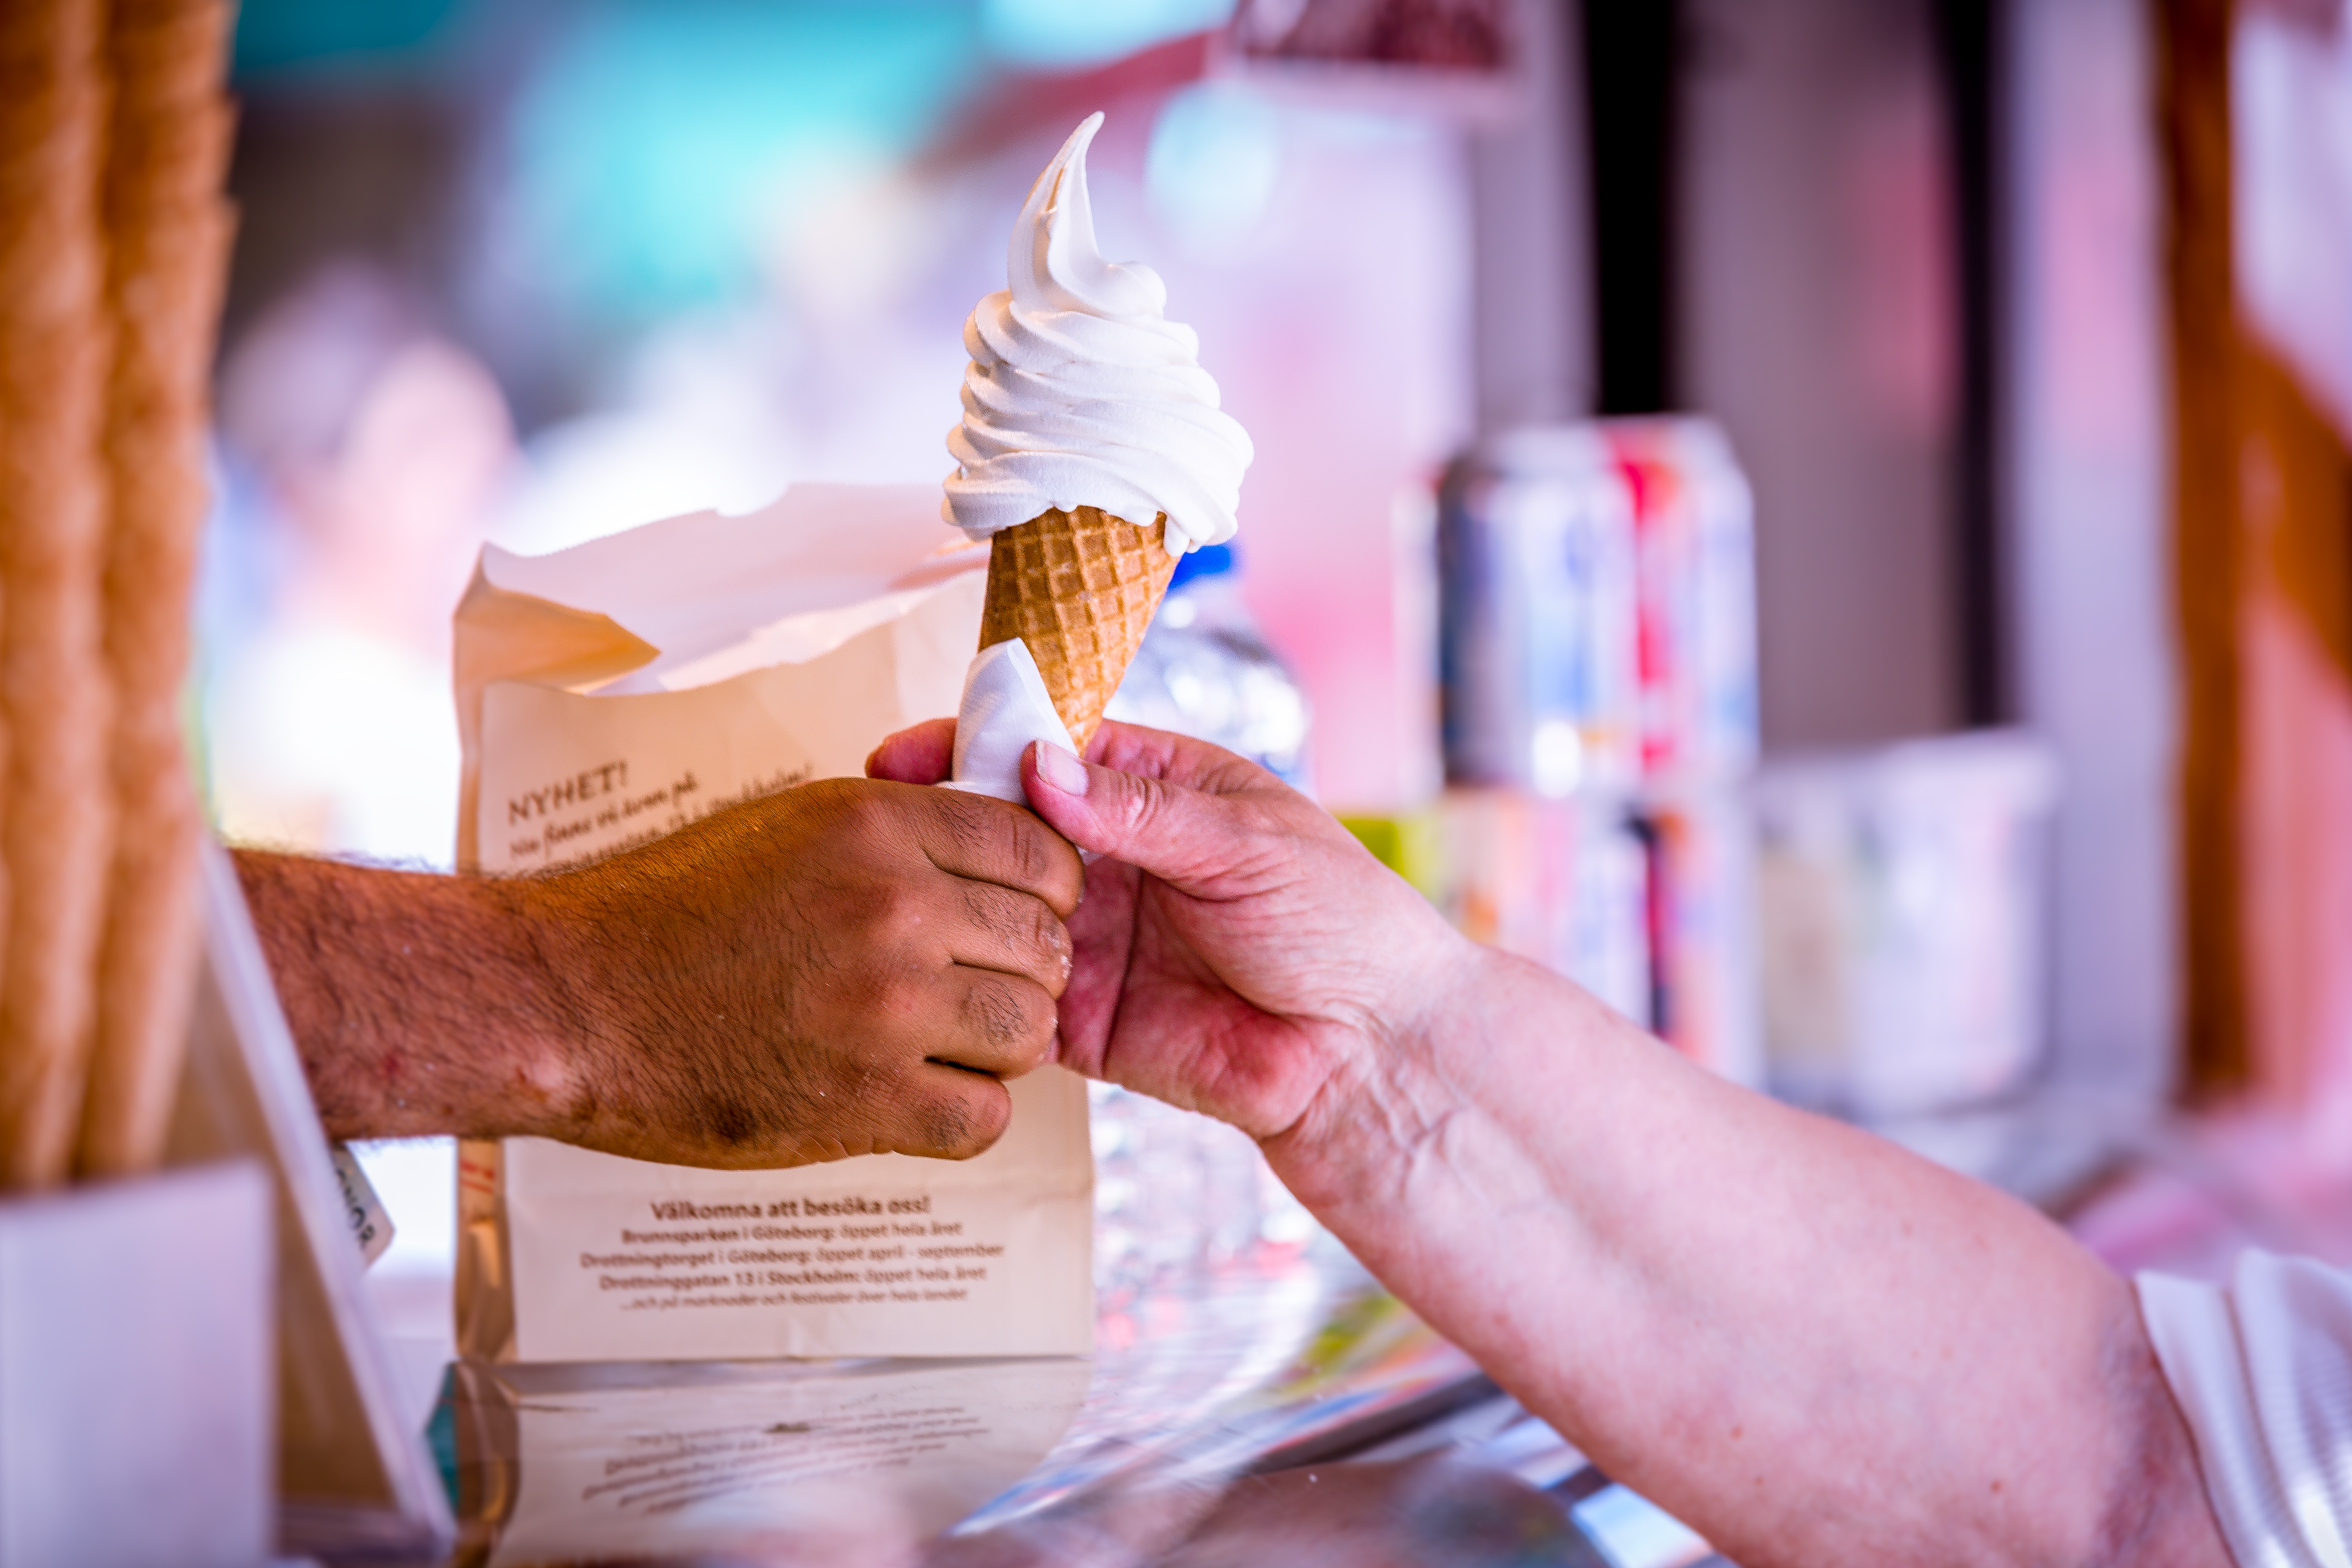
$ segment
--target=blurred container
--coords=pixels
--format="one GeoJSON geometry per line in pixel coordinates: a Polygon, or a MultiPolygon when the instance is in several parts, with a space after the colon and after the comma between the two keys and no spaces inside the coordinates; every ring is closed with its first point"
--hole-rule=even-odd
{"type": "MultiPolygon", "coordinates": [[[[1758,731],[1751,493],[1719,429],[1704,419],[1656,418],[1521,428],[1490,438],[1452,467],[1442,491],[1439,527],[1442,682],[1449,790],[1421,883],[1465,931],[1551,964],[1699,1061],[1739,1082],[1761,1081],[1763,1051],[1756,973],[1752,827],[1739,786],[1755,763],[1758,731]]],[[[1412,846],[1391,828],[1399,853],[1412,846]]]]}
{"type": "Polygon", "coordinates": [[[275,1219],[269,1179],[258,1163],[238,1161],[0,1203],[0,1564],[7,1568],[133,1568],[160,1563],[245,1568],[268,1555],[276,1475],[275,1219]]]}
{"type": "Polygon", "coordinates": [[[1737,783],[1626,796],[1591,795],[1555,801],[1518,789],[1454,787],[1424,813],[1340,819],[1382,862],[1411,881],[1465,934],[1551,967],[1708,1068],[1738,1082],[1759,1086],[1766,1078],[1757,959],[1754,830],[1750,810],[1737,783]]]}
{"type": "MultiPolygon", "coordinates": [[[[1095,1257],[1099,1339],[1106,1354],[1129,1351],[1142,1333],[1141,1305],[1183,1279],[1233,1275],[1294,1254],[1321,1228],[1272,1173],[1252,1139],[1229,1126],[1112,1085],[1089,1083],[1090,1123],[1097,1169],[1095,1257]]],[[[1234,552],[1229,544],[1194,550],[1178,563],[1169,590],[1105,716],[1202,739],[1260,763],[1296,787],[1311,792],[1308,707],[1297,679],[1269,649],[1240,594],[1234,552]]]]}
{"type": "Polygon", "coordinates": [[[1744,773],[1754,765],[1759,746],[1752,498],[1723,434],[1711,421],[1685,417],[1605,421],[1600,428],[1629,490],[1635,540],[1641,770],[1644,777],[1719,779],[1744,773]]]}
{"type": "Polygon", "coordinates": [[[1650,860],[1646,825],[1624,802],[1611,799],[1550,800],[1517,789],[1456,787],[1424,811],[1401,816],[1348,816],[1340,821],[1383,863],[1407,879],[1467,936],[1533,960],[1566,975],[1638,1024],[1651,1026],[1654,981],[1650,938],[1650,860]]]}
{"type": "Polygon", "coordinates": [[[1442,486],[1438,526],[1442,710],[1447,778],[1457,784],[1515,786],[1554,799],[1585,789],[1624,789],[1635,783],[1640,771],[1634,522],[1632,494],[1608,444],[1596,426],[1528,427],[1489,439],[1454,464],[1442,486]]]}
{"type": "Polygon", "coordinates": [[[1471,937],[1537,961],[1567,976],[1639,1025],[1654,1026],[1654,965],[1648,921],[1649,868],[1639,821],[1622,802],[1601,798],[1550,800],[1517,790],[1457,788],[1446,792],[1437,809],[1441,867],[1428,892],[1451,921],[1471,937]]]}
{"type": "Polygon", "coordinates": [[[1758,875],[1767,1050],[1771,1087],[1795,1101],[1868,1121],[1946,1110],[2025,1089],[2043,1059],[2047,1031],[2044,934],[2049,825],[2060,788],[2057,765],[2044,744],[2021,733],[1995,731],[1911,742],[1868,753],[1770,764],[1753,790],[1760,834],[1758,875]]]}
{"type": "MultiPolygon", "coordinates": [[[[1322,1228],[1274,1174],[1253,1139],[1228,1125],[1106,1082],[1089,1083],[1090,1129],[1096,1166],[1094,1251],[1099,1369],[1164,1417],[1213,1406],[1268,1371],[1266,1350],[1278,1364],[1307,1333],[1319,1299],[1298,1258],[1322,1228]],[[1202,1280],[1217,1282],[1210,1295],[1257,1315],[1247,1333],[1202,1310],[1202,1280]],[[1214,1356],[1165,1355],[1171,1345],[1195,1337],[1216,1344],[1214,1356]],[[1247,1354],[1253,1332],[1264,1341],[1247,1354]]],[[[1219,544],[1193,551],[1179,562],[1165,597],[1105,716],[1206,740],[1265,766],[1295,787],[1311,792],[1308,707],[1298,681],[1270,649],[1239,593],[1234,550],[1219,544]]]]}
{"type": "Polygon", "coordinates": [[[1154,1290],[1166,1290],[1174,1280],[1240,1268],[1266,1248],[1297,1248],[1320,1229],[1316,1221],[1270,1171],[1253,1139],[1235,1128],[1112,1084],[1089,1083],[1090,1131],[1097,1169],[1095,1251],[1098,1321],[1116,1348],[1125,1348],[1118,1319],[1154,1290]]]}
{"type": "Polygon", "coordinates": [[[1443,489],[1439,526],[1442,682],[1448,779],[1460,784],[1516,785],[1547,796],[1630,788],[1642,780],[1736,777],[1754,765],[1758,726],[1751,493],[1719,429],[1705,419],[1659,418],[1517,429],[1487,440],[1453,468],[1443,489]]]}
{"type": "Polygon", "coordinates": [[[1296,679],[1268,647],[1239,593],[1233,546],[1216,545],[1195,550],[1180,561],[1164,600],[1118,691],[1105,709],[1106,717],[1181,733],[1212,742],[1262,764],[1296,787],[1313,793],[1307,744],[1310,718],[1304,692],[1296,679]]]}
{"type": "Polygon", "coordinates": [[[1758,910],[1755,876],[1755,828],[1751,810],[1736,782],[1652,792],[1635,819],[1647,852],[1647,946],[1652,956],[1649,1026],[1685,1055],[1732,1081],[1760,1088],[1767,1077],[1758,964],[1758,910]]]}

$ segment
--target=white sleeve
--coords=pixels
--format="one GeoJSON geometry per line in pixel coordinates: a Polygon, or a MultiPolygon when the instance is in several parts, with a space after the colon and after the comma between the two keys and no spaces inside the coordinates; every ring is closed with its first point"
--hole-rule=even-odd
{"type": "Polygon", "coordinates": [[[2140,1309],[2161,1367],[2192,1432],[2205,1487],[2239,1568],[2352,1568],[2352,1277],[2312,1261],[2250,1250],[2240,1259],[2228,1289],[2144,1272],[2136,1279],[2140,1309]]]}

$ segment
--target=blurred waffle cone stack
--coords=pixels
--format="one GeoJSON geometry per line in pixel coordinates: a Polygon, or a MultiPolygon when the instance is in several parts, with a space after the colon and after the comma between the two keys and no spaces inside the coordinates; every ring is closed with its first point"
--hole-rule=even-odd
{"type": "Polygon", "coordinates": [[[199,956],[195,881],[202,821],[182,738],[180,698],[186,672],[197,549],[208,500],[204,467],[209,366],[230,249],[232,217],[221,195],[232,138],[233,114],[221,92],[231,20],[226,0],[114,0],[106,47],[113,89],[104,196],[114,342],[104,447],[111,514],[104,582],[106,661],[116,696],[110,766],[118,820],[98,974],[95,1046],[77,1162],[87,1174],[117,1174],[152,1165],[161,1151],[199,956]]]}
{"type": "Polygon", "coordinates": [[[1142,526],[1089,506],[1069,510],[1054,510],[993,534],[980,643],[983,648],[1017,637],[1024,642],[1076,745],[1083,753],[1141,642],[1173,574],[1175,561],[1164,544],[1165,514],[1142,526]]]}
{"type": "Polygon", "coordinates": [[[229,132],[221,84],[228,12],[217,0],[14,0],[0,8],[0,1188],[41,1189],[75,1169],[118,1174],[154,1163],[176,1078],[196,954],[192,882],[199,824],[177,733],[192,566],[205,507],[202,458],[206,381],[229,223],[219,195],[229,132]]]}
{"type": "Polygon", "coordinates": [[[0,1180],[14,1187],[44,1187],[62,1178],[72,1158],[90,1044],[94,964],[104,906],[112,800],[106,773],[109,697],[100,626],[108,492],[101,447],[110,363],[104,240],[98,203],[105,145],[104,7],[98,0],[15,0],[0,10],[0,711],[7,760],[0,773],[0,858],[7,885],[0,963],[0,1180]]]}

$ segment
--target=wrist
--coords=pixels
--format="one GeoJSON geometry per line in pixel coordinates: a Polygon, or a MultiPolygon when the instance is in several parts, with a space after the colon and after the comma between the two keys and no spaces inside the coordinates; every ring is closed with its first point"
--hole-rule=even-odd
{"type": "Polygon", "coordinates": [[[1433,1066],[1444,1041],[1471,1026],[1498,983],[1497,965],[1517,963],[1494,948],[1466,936],[1433,917],[1434,936],[1417,945],[1420,961],[1397,979],[1370,1034],[1372,1050],[1391,1068],[1424,1069],[1433,1066]]]}
{"type": "Polygon", "coordinates": [[[482,1120],[504,1136],[536,1136],[578,1142],[592,1131],[596,1117],[595,1061],[612,1055],[610,1006],[616,978],[593,950],[593,927],[569,879],[468,879],[466,889],[498,949],[509,958],[503,967],[515,984],[503,1036],[488,1053],[506,1069],[482,1120]]]}
{"type": "Polygon", "coordinates": [[[1297,1195],[1318,1212],[1344,1204],[1385,1202],[1385,1188],[1425,1150],[1435,1131],[1461,1111],[1458,1076],[1448,1069],[1446,1042],[1475,1036],[1498,953],[1433,919],[1433,935],[1412,945],[1418,961],[1398,972],[1363,1008],[1362,1016],[1305,1110],[1287,1129],[1263,1142],[1270,1162],[1297,1195]]]}
{"type": "Polygon", "coordinates": [[[551,963],[549,941],[560,924],[547,920],[543,883],[399,871],[296,856],[239,849],[236,863],[266,958],[322,1121],[332,1137],[352,1139],[535,1133],[562,1136],[586,1100],[590,1077],[577,1069],[578,977],[594,972],[551,963]]]}

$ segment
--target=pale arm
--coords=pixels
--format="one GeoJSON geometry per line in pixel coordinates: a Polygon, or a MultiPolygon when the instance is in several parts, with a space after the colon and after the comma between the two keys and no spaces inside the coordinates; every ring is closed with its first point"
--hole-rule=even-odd
{"type": "Polygon", "coordinates": [[[1742,1564],[1927,1563],[2225,1564],[2186,1439],[2126,1284],[2032,1210],[1874,1139],[1737,1089],[1696,1068],[1557,977],[1503,955],[1472,950],[1420,1027],[1391,1043],[1373,1069],[1336,1077],[1299,1121],[1265,1143],[1276,1169],[1368,1265],[1616,1477],[1686,1519],[1742,1564]]]}
{"type": "MultiPolygon", "coordinates": [[[[1232,1121],[1258,1136],[1282,1178],[1387,1284],[1612,1474],[1692,1522],[1744,1568],[1938,1563],[2227,1565],[2186,1436],[2125,1284],[2031,1209],[1869,1137],[1720,1082],[1549,972],[1465,942],[1324,814],[1261,771],[1205,745],[1106,724],[1088,766],[1041,748],[1026,762],[1031,800],[1073,842],[1101,852],[1073,927],[1078,967],[1060,1006],[1065,1062],[1232,1121]]],[[[921,778],[941,769],[950,731],[936,726],[894,737],[868,767],[886,777],[921,778]]]]}

